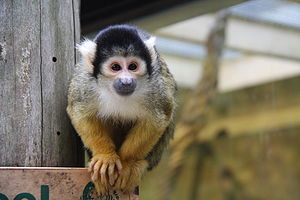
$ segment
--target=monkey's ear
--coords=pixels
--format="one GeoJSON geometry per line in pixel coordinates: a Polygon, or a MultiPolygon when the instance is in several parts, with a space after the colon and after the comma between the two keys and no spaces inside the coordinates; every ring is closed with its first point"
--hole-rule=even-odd
{"type": "Polygon", "coordinates": [[[92,64],[95,58],[96,48],[97,47],[96,43],[90,40],[87,39],[82,42],[82,43],[77,45],[76,47],[80,53],[82,57],[82,65],[86,67],[88,71],[93,72],[93,64],[92,64]]]}
{"type": "Polygon", "coordinates": [[[157,54],[155,48],[156,37],[152,36],[150,38],[144,41],[144,42],[150,53],[152,62],[151,63],[153,66],[156,63],[157,59],[157,54]]]}

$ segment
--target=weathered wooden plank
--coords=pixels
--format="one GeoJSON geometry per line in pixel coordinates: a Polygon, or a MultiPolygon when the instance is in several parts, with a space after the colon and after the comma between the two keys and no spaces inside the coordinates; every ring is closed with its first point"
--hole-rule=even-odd
{"type": "Polygon", "coordinates": [[[43,118],[42,159],[43,166],[79,166],[84,163],[82,161],[83,155],[79,143],[79,138],[75,133],[66,114],[67,98],[67,91],[69,82],[76,62],[75,45],[79,37],[79,32],[78,21],[79,16],[78,9],[78,1],[74,0],[58,1],[42,0],[41,5],[41,43],[42,65],[42,90],[43,112],[43,118]],[[75,8],[76,13],[73,13],[75,8]]]}
{"type": "Polygon", "coordinates": [[[288,79],[282,80],[240,90],[218,94],[211,104],[211,111],[208,125],[198,136],[199,141],[208,140],[214,140],[222,131],[227,133],[226,135],[231,137],[261,133],[268,133],[269,131],[286,129],[290,127],[296,127],[300,122],[300,93],[299,89],[300,81],[300,76],[288,79]]]}
{"type": "Polygon", "coordinates": [[[33,200],[37,199],[44,200],[61,200],[59,199],[68,200],[70,199],[75,200],[97,200],[105,200],[109,199],[114,200],[138,200],[138,196],[133,194],[129,195],[121,193],[115,193],[108,197],[96,193],[94,185],[90,181],[90,175],[87,169],[83,168],[74,168],[52,167],[0,167],[0,200],[15,199],[24,199],[33,200]]]}
{"type": "Polygon", "coordinates": [[[2,0],[0,3],[0,43],[1,47],[0,68],[0,83],[1,87],[0,106],[1,110],[0,115],[0,165],[39,166],[41,163],[40,157],[41,147],[40,143],[41,139],[41,96],[40,73],[40,44],[39,40],[40,36],[40,9],[39,2],[35,0],[18,1],[8,0],[2,0]]]}
{"type": "Polygon", "coordinates": [[[7,162],[10,163],[12,162],[8,160],[11,155],[6,154],[9,148],[6,142],[9,138],[9,135],[5,134],[8,132],[13,132],[12,125],[13,122],[12,117],[13,114],[12,109],[8,109],[9,107],[13,107],[13,103],[9,103],[14,97],[14,76],[11,74],[15,74],[15,70],[13,62],[13,51],[12,44],[13,46],[12,29],[12,21],[11,17],[12,9],[12,1],[1,1],[0,4],[0,86],[1,84],[0,91],[0,121],[1,119],[0,128],[0,164],[2,165],[7,162]]]}
{"type": "Polygon", "coordinates": [[[45,0],[40,1],[28,0],[21,1],[5,0],[0,2],[0,82],[1,86],[0,91],[0,121],[0,166],[14,165],[23,166],[78,166],[83,163],[83,156],[79,140],[72,127],[65,111],[66,107],[67,89],[76,60],[75,53],[75,43],[79,41],[80,34],[79,23],[79,0],[72,0],[56,2],[45,0]]]}
{"type": "Polygon", "coordinates": [[[79,168],[11,168],[0,168],[0,200],[25,199],[32,200],[36,199],[43,200],[66,200],[70,199],[79,200],[79,199],[86,200],[92,199],[86,197],[91,196],[90,191],[92,190],[88,187],[90,180],[89,175],[87,169],[79,168]],[[15,198],[18,196],[19,198],[15,198]],[[20,198],[21,196],[24,198],[20,198]]]}
{"type": "MultiPolygon", "coordinates": [[[[80,0],[72,0],[73,2],[73,16],[74,24],[75,30],[74,28],[75,38],[75,43],[78,44],[80,43],[81,35],[81,30],[80,17],[80,0]]],[[[76,51],[74,48],[75,54],[75,63],[79,62],[80,54],[79,56],[79,51],[76,51]]]]}

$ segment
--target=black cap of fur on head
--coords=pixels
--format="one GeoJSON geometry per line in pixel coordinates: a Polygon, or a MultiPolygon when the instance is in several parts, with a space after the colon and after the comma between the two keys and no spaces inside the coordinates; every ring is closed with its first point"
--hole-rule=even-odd
{"type": "Polygon", "coordinates": [[[101,73],[100,68],[101,64],[105,61],[112,56],[138,56],[146,62],[148,74],[150,75],[152,71],[151,62],[151,57],[150,53],[145,44],[141,38],[139,34],[146,34],[134,27],[126,25],[114,25],[107,28],[99,32],[97,36],[95,37],[94,41],[97,45],[96,49],[95,58],[93,62],[94,69],[93,76],[97,78],[97,74],[101,73]]]}

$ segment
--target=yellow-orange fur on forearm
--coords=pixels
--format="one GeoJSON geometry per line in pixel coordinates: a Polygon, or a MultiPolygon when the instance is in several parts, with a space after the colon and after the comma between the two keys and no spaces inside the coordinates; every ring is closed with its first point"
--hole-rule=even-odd
{"type": "MultiPolygon", "coordinates": [[[[87,117],[82,119],[70,118],[72,119],[72,123],[74,127],[80,136],[82,140],[86,147],[90,149],[92,151],[93,155],[100,154],[111,154],[115,153],[115,146],[112,140],[109,135],[108,130],[108,128],[104,126],[101,120],[97,119],[96,116],[90,116],[92,117],[87,117]]],[[[72,111],[68,107],[68,112],[71,117],[73,115],[72,111]]]]}
{"type": "Polygon", "coordinates": [[[150,152],[161,136],[165,127],[158,127],[154,125],[152,121],[146,120],[142,120],[138,122],[137,122],[135,126],[130,130],[126,139],[122,145],[118,153],[122,161],[123,160],[141,160],[145,159],[146,155],[150,152]]]}

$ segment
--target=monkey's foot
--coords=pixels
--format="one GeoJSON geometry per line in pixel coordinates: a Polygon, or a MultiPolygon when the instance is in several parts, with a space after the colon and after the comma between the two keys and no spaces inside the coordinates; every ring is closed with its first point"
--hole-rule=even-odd
{"type": "Polygon", "coordinates": [[[101,184],[107,187],[110,185],[114,185],[119,173],[121,173],[122,167],[119,156],[116,154],[96,154],[92,159],[92,160],[89,166],[89,171],[93,173],[91,173],[91,177],[92,181],[97,182],[95,181],[101,182],[101,184]]]}
{"type": "Polygon", "coordinates": [[[146,160],[140,160],[138,161],[123,161],[122,163],[123,167],[122,171],[119,175],[114,186],[114,187],[116,190],[120,190],[124,192],[132,193],[134,190],[134,188],[140,184],[142,176],[146,169],[148,165],[146,160]]]}

